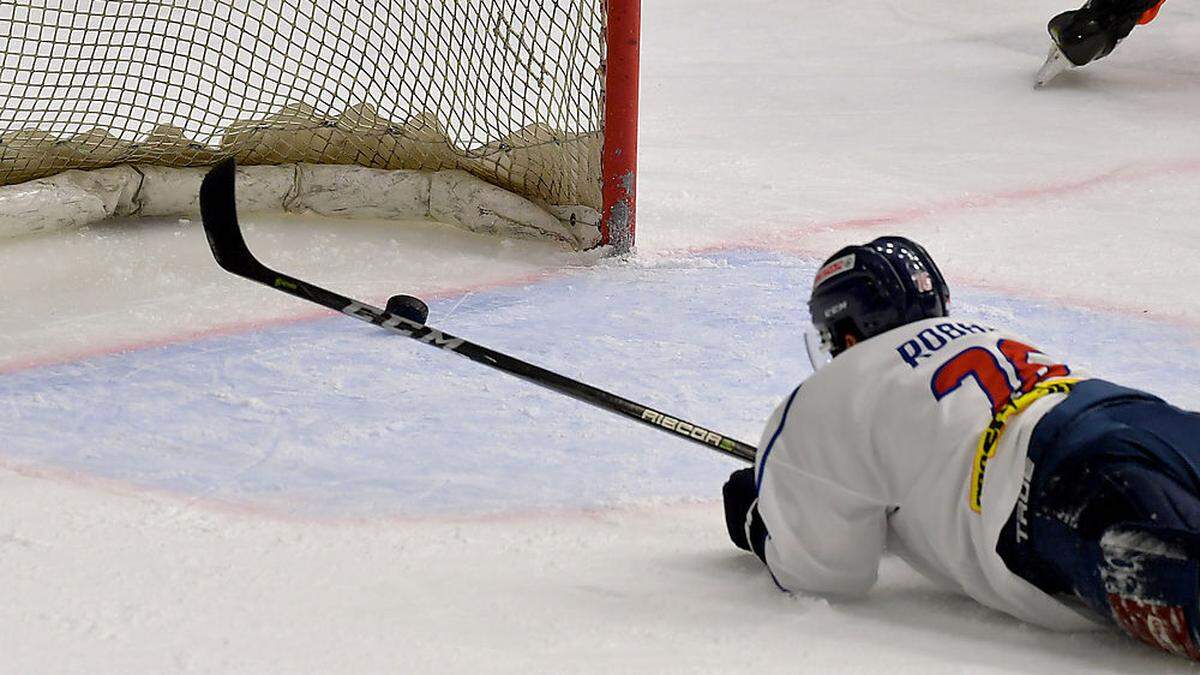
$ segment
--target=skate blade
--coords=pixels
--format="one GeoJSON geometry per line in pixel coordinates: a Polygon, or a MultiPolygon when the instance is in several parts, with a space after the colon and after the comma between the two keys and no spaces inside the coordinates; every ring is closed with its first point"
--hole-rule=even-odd
{"type": "Polygon", "coordinates": [[[1041,88],[1062,73],[1075,67],[1073,63],[1066,57],[1056,44],[1052,44],[1048,55],[1044,63],[1036,75],[1034,86],[1036,88],[1041,88]]]}

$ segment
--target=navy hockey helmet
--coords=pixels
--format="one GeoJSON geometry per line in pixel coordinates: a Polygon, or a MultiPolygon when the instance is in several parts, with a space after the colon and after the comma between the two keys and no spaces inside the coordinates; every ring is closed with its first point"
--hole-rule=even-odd
{"type": "Polygon", "coordinates": [[[829,258],[816,274],[809,306],[813,324],[825,349],[835,357],[852,344],[914,321],[948,315],[949,289],[939,269],[922,246],[904,237],[888,236],[878,238],[864,245],[845,247],[829,258]]]}

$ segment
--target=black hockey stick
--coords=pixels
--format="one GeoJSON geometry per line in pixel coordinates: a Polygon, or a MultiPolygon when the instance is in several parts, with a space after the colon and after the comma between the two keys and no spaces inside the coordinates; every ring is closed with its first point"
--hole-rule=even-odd
{"type": "Polygon", "coordinates": [[[200,203],[204,227],[212,252],[219,266],[232,273],[438,348],[454,352],[474,361],[590,404],[701,444],[724,454],[750,462],[755,460],[756,448],[750,445],[562,375],[330,291],[268,268],[255,258],[244,241],[237,218],[235,196],[235,161],[228,158],[215,166],[204,178],[200,192],[200,203]]]}

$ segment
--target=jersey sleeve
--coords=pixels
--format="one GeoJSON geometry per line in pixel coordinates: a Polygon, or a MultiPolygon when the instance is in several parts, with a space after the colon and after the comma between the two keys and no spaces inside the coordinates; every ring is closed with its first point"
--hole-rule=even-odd
{"type": "Polygon", "coordinates": [[[759,490],[758,508],[768,533],[765,549],[765,561],[777,584],[786,590],[829,595],[858,596],[867,593],[875,584],[886,541],[888,504],[882,499],[848,487],[830,477],[817,474],[793,461],[801,448],[789,447],[789,434],[783,432],[787,423],[786,406],[781,406],[768,424],[768,433],[774,426],[776,430],[768,439],[758,465],[759,490]]]}

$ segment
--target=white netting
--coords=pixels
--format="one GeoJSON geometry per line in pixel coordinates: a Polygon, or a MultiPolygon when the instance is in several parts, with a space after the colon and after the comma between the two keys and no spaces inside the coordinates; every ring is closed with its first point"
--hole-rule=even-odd
{"type": "Polygon", "coordinates": [[[387,169],[461,169],[545,205],[581,205],[600,211],[604,36],[603,0],[172,0],[128,1],[70,0],[15,3],[2,0],[0,12],[0,186],[74,170],[122,165],[201,166],[233,154],[241,164],[348,164],[387,169]]]}

